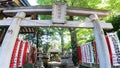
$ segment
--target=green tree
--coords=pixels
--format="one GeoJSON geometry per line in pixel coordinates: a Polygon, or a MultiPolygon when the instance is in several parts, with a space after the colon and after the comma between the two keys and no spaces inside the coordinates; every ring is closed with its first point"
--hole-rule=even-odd
{"type": "Polygon", "coordinates": [[[120,15],[115,15],[111,17],[108,21],[108,22],[112,23],[112,24],[114,28],[110,30],[112,32],[119,31],[120,27],[120,15]]]}
{"type": "Polygon", "coordinates": [[[64,46],[64,36],[63,31],[64,33],[64,28],[58,28],[58,32],[60,36],[61,40],[62,53],[63,56],[64,46]]]}
{"type": "Polygon", "coordinates": [[[107,22],[113,23],[112,24],[114,28],[110,30],[104,30],[107,32],[117,32],[119,38],[120,40],[120,15],[114,15],[108,19],[107,22]]]}
{"type": "Polygon", "coordinates": [[[81,45],[85,44],[86,42],[90,42],[94,40],[94,36],[93,32],[94,34],[93,29],[87,29],[83,28],[85,29],[77,29],[77,36],[78,44],[81,45]]]}

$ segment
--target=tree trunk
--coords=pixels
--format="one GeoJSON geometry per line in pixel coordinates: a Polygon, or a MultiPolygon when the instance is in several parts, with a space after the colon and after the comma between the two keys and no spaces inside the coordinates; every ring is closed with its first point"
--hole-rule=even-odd
{"type": "MultiPolygon", "coordinates": [[[[71,41],[72,53],[72,59],[75,66],[77,65],[78,61],[77,48],[77,39],[76,32],[76,28],[69,28],[70,33],[71,37],[71,41]]],[[[70,16],[70,20],[73,20],[73,16],[70,16]]]]}
{"type": "Polygon", "coordinates": [[[64,40],[63,36],[64,38],[63,32],[64,28],[60,28],[59,30],[59,34],[61,39],[61,44],[62,50],[62,54],[63,56],[64,48],[64,40]]]}

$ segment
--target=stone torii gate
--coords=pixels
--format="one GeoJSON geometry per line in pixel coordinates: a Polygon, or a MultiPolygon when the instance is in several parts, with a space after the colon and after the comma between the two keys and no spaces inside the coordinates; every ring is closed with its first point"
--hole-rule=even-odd
{"type": "Polygon", "coordinates": [[[0,10],[3,10],[3,13],[11,15],[17,13],[13,18],[8,18],[4,20],[0,20],[0,26],[9,26],[9,27],[6,33],[1,46],[0,55],[0,68],[9,68],[11,58],[12,54],[12,53],[16,39],[20,29],[20,27],[49,27],[47,26],[56,27],[66,27],[89,28],[94,29],[94,33],[97,45],[98,59],[99,57],[100,68],[111,68],[111,65],[109,57],[109,53],[107,47],[106,41],[104,35],[103,29],[111,29],[114,27],[109,23],[101,22],[98,17],[99,16],[106,16],[110,13],[107,11],[96,10],[82,9],[76,9],[67,7],[65,3],[54,3],[53,6],[53,8],[39,7],[34,8],[30,7],[26,7],[10,8],[1,8],[0,10]],[[29,20],[25,19],[25,15],[30,13],[43,14],[41,13],[49,14],[51,13],[52,11],[52,20],[29,20]],[[73,15],[82,16],[91,16],[89,17],[90,21],[89,22],[85,21],[86,22],[74,21],[67,21],[66,19],[66,15],[75,16],[73,15]]]}

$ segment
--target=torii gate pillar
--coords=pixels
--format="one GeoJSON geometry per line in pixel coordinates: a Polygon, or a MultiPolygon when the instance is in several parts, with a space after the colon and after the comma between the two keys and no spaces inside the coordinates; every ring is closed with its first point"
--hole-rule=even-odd
{"type": "Polygon", "coordinates": [[[97,15],[95,14],[93,15],[90,16],[90,17],[93,23],[94,27],[94,33],[96,42],[97,46],[96,44],[97,50],[99,61],[100,66],[98,67],[103,68],[111,68],[110,57],[109,58],[109,53],[107,45],[104,34],[104,32],[101,26],[97,15]]]}
{"type": "Polygon", "coordinates": [[[3,41],[1,46],[0,59],[0,68],[9,68],[11,58],[12,54],[12,53],[16,39],[20,29],[20,25],[19,25],[21,21],[25,16],[25,13],[23,12],[18,12],[10,25],[6,33],[3,41]]]}

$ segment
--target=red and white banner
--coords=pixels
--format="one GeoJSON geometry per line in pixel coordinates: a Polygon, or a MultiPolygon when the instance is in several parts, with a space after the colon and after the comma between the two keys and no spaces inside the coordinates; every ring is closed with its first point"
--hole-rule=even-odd
{"type": "Polygon", "coordinates": [[[22,52],[23,45],[23,41],[22,40],[19,46],[21,46],[19,48],[17,60],[17,67],[21,67],[19,66],[20,64],[20,60],[22,52]]]}
{"type": "MultiPolygon", "coordinates": [[[[94,55],[93,57],[94,54],[92,44],[93,43],[89,42],[85,44],[84,45],[79,47],[81,48],[79,49],[81,53],[80,60],[85,63],[94,63],[94,55]]],[[[78,51],[78,53],[79,53],[79,52],[78,51]]],[[[78,56],[79,56],[79,55],[78,54],[78,56]]]]}
{"type": "Polygon", "coordinates": [[[20,39],[17,38],[14,46],[12,57],[11,56],[10,68],[16,68],[17,66],[17,60],[18,54],[19,46],[21,42],[20,39]]]}
{"type": "Polygon", "coordinates": [[[15,68],[24,66],[26,60],[27,50],[28,46],[28,42],[26,42],[17,38],[14,48],[13,53],[11,59],[10,68],[15,68]]]}
{"type": "Polygon", "coordinates": [[[110,43],[110,47],[112,52],[112,57],[113,65],[116,66],[120,66],[120,43],[116,33],[108,33],[107,35],[110,43]]]}
{"type": "Polygon", "coordinates": [[[17,66],[17,61],[19,48],[21,46],[19,46],[21,42],[21,40],[19,40],[16,51],[15,57],[14,60],[15,58],[14,63],[14,68],[18,67],[17,66]]]}
{"type": "Polygon", "coordinates": [[[28,42],[25,42],[24,51],[23,50],[22,62],[22,66],[24,66],[26,62],[27,52],[27,50],[29,46],[28,47],[28,42]]]}

